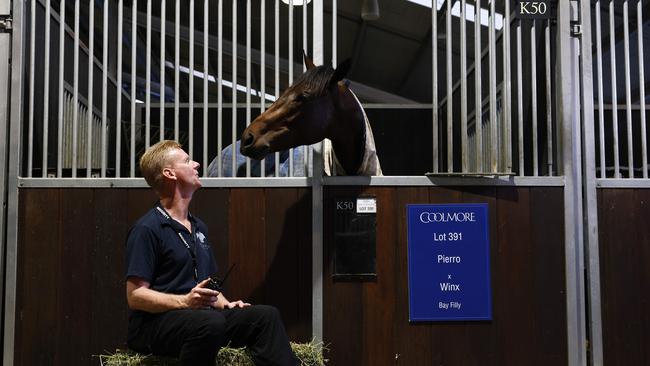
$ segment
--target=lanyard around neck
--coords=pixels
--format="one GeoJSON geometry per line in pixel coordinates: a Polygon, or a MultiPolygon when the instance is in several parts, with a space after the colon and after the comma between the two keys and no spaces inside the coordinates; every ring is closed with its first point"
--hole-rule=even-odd
{"type": "MultiPolygon", "coordinates": [[[[192,250],[189,244],[183,236],[180,230],[176,230],[177,234],[186,248],[187,248],[190,254],[192,259],[193,269],[194,280],[198,283],[198,267],[196,255],[195,250],[192,250]]],[[[162,207],[156,206],[157,210],[161,213],[161,215],[171,222],[172,218],[162,207]]]]}

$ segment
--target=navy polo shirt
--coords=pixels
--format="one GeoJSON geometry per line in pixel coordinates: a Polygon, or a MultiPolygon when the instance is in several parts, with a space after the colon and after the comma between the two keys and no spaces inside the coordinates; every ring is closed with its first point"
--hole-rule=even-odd
{"type": "MultiPolygon", "coordinates": [[[[157,205],[140,218],[129,232],[126,245],[126,278],[133,277],[141,278],[150,283],[150,289],[165,293],[178,294],[186,294],[199,282],[218,272],[211,246],[207,238],[208,232],[206,225],[199,219],[189,214],[192,232],[188,231],[186,227],[170,217],[158,203],[157,205]],[[195,253],[196,260],[197,280],[194,275],[194,266],[190,249],[195,253]],[[179,234],[185,239],[185,243],[180,239],[179,234]],[[185,244],[189,244],[189,250],[185,244]]],[[[131,319],[143,317],[146,313],[135,311],[131,314],[131,319]]]]}

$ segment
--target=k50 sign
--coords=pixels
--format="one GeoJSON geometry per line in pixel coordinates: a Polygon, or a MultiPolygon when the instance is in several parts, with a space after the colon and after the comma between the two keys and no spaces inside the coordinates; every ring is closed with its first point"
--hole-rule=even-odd
{"type": "Polygon", "coordinates": [[[547,19],[552,18],[554,10],[550,0],[545,0],[529,0],[521,1],[523,0],[518,0],[516,4],[516,12],[518,17],[522,19],[547,19]]]}

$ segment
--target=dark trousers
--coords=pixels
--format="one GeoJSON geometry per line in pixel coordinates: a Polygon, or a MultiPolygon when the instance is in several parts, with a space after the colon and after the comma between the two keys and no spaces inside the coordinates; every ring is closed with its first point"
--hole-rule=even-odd
{"type": "Polygon", "coordinates": [[[223,310],[210,309],[200,310],[179,310],[169,311],[152,317],[145,322],[129,341],[129,347],[139,352],[178,357],[183,365],[201,366],[206,365],[214,366],[217,353],[221,347],[229,344],[233,347],[247,347],[256,365],[293,366],[299,364],[290,348],[284,327],[278,311],[275,307],[264,305],[254,305],[248,307],[223,310]]]}

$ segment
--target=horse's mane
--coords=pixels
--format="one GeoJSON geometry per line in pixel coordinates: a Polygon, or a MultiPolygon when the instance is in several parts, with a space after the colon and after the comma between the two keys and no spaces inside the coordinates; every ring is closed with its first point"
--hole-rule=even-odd
{"type": "Polygon", "coordinates": [[[331,66],[321,65],[309,70],[302,74],[296,79],[291,87],[286,91],[302,90],[308,93],[313,97],[318,97],[327,93],[327,89],[330,84],[335,71],[331,66]]]}

